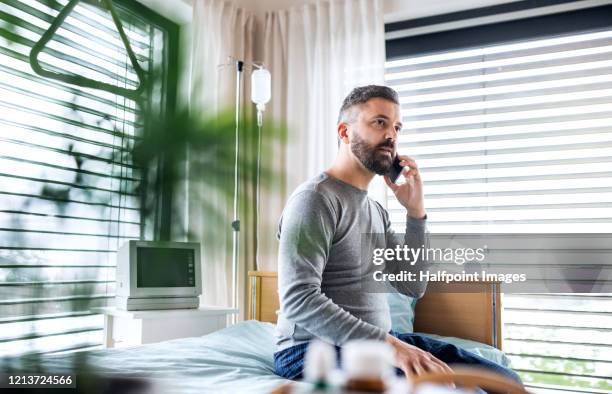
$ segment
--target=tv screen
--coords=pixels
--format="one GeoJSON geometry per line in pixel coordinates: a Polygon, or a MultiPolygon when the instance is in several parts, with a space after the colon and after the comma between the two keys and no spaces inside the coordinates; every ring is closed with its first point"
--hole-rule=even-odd
{"type": "Polygon", "coordinates": [[[195,287],[194,253],[194,249],[170,248],[157,248],[137,247],[137,288],[164,287],[195,287]]]}

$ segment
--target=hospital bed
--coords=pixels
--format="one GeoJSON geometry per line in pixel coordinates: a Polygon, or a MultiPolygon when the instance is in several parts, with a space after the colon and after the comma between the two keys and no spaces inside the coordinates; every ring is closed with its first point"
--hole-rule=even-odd
{"type": "MultiPolygon", "coordinates": [[[[88,365],[98,374],[110,374],[120,377],[145,377],[162,393],[267,393],[288,381],[274,374],[273,354],[275,347],[274,325],[278,306],[278,294],[276,288],[276,274],[271,272],[249,272],[249,320],[205,336],[179,339],[128,348],[93,350],[86,352],[88,365]]],[[[469,293],[463,287],[455,293],[439,292],[432,285],[426,294],[417,304],[416,310],[415,331],[441,335],[443,339],[504,365],[508,365],[508,360],[500,350],[500,296],[495,283],[476,283],[469,293]]],[[[68,354],[44,355],[40,361],[42,366],[54,372],[71,371],[74,355],[68,354]]],[[[20,359],[22,369],[27,369],[28,359],[20,359]]]]}

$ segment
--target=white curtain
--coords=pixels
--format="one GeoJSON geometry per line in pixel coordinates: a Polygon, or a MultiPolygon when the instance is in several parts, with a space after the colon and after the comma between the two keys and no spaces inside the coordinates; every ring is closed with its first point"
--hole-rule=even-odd
{"type": "MultiPolygon", "coordinates": [[[[384,80],[385,43],[384,38],[383,5],[380,0],[329,0],[311,3],[289,9],[266,13],[264,32],[264,64],[270,69],[273,81],[272,99],[266,115],[286,123],[288,134],[287,144],[278,147],[277,153],[268,158],[273,166],[280,166],[286,170],[284,180],[273,190],[262,196],[263,203],[260,210],[258,270],[276,271],[276,261],[277,243],[274,230],[286,199],[297,185],[327,168],[332,163],[337,151],[336,129],[338,112],[344,97],[353,87],[369,84],[382,84],[384,80]]],[[[371,190],[371,195],[380,200],[384,189],[379,181],[371,190]]]]}
{"type": "MultiPolygon", "coordinates": [[[[255,31],[254,16],[228,1],[214,0],[198,0],[193,2],[192,58],[191,71],[191,93],[190,108],[193,113],[214,113],[234,107],[236,90],[236,70],[234,65],[219,66],[228,63],[228,56],[250,63],[253,59],[253,47],[255,31]]],[[[207,174],[191,174],[189,185],[188,223],[189,239],[202,242],[202,253],[203,303],[211,305],[231,305],[232,277],[232,233],[231,229],[232,213],[232,200],[218,192],[219,186],[205,179],[207,174]],[[210,215],[211,208],[219,215],[210,215]],[[205,203],[210,209],[204,209],[205,203]]],[[[245,295],[239,299],[240,311],[245,312],[246,288],[246,271],[255,267],[251,248],[246,247],[254,231],[241,231],[241,247],[239,278],[239,294],[245,295]]],[[[247,111],[250,107],[250,93],[247,75],[243,75],[242,106],[247,111]]],[[[249,190],[243,190],[242,200],[248,197],[249,190]]],[[[253,218],[240,217],[247,223],[253,218]]],[[[193,155],[189,158],[193,161],[199,159],[193,155]]],[[[233,179],[225,180],[233,185],[233,179]]],[[[216,170],[210,167],[211,172],[216,170]]]]}

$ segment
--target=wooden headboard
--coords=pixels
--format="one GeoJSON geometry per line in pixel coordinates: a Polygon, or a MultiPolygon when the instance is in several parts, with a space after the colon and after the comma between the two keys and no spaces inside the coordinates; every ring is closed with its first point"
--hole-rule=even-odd
{"type": "MultiPolygon", "coordinates": [[[[490,345],[501,349],[501,297],[498,282],[457,282],[448,284],[429,283],[426,294],[417,302],[415,315],[414,330],[418,332],[430,333],[445,336],[452,336],[472,340],[490,345]],[[457,292],[451,292],[453,287],[457,287],[457,292]],[[444,286],[444,291],[440,291],[440,286],[444,286]]],[[[277,272],[249,271],[249,303],[248,318],[266,322],[276,323],[277,317],[276,311],[280,308],[277,287],[277,272]]]]}

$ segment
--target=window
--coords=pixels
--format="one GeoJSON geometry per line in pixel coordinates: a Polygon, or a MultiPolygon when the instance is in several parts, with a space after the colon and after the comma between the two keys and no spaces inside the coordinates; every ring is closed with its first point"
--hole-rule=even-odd
{"type": "MultiPolygon", "coordinates": [[[[94,308],[113,304],[115,277],[115,250],[127,239],[152,239],[159,236],[159,226],[151,226],[142,220],[139,194],[133,192],[133,184],[139,180],[139,170],[117,153],[127,149],[143,134],[144,122],[141,113],[144,105],[158,105],[167,110],[173,107],[173,95],[166,82],[161,87],[147,85],[143,97],[136,100],[109,92],[75,86],[38,76],[29,65],[30,50],[68,0],[3,0],[0,4],[0,355],[13,355],[25,352],[56,352],[101,346],[103,318],[94,308]]],[[[139,83],[109,12],[80,1],[38,57],[44,69],[64,74],[74,74],[133,90],[139,83]]],[[[132,1],[113,1],[141,67],[147,72],[161,69],[169,82],[176,57],[177,26],[132,1]]]]}
{"type": "MultiPolygon", "coordinates": [[[[551,233],[612,233],[612,26],[609,20],[612,10],[610,6],[546,14],[539,9],[531,10],[537,17],[511,20],[506,17],[513,11],[524,11],[532,6],[523,2],[387,25],[387,45],[386,82],[399,92],[404,128],[399,138],[399,150],[416,158],[423,175],[430,231],[434,233],[466,234],[491,233],[531,233],[536,237],[551,233]],[[497,16],[501,23],[467,26],[466,19],[490,18],[497,16]],[[467,27],[458,30],[445,30],[457,22],[467,27]]],[[[527,384],[536,389],[568,389],[587,392],[612,389],[612,296],[608,294],[505,294],[503,322],[504,349],[527,384]]],[[[388,207],[396,231],[403,231],[405,214],[392,194],[388,192],[388,207]]]]}

